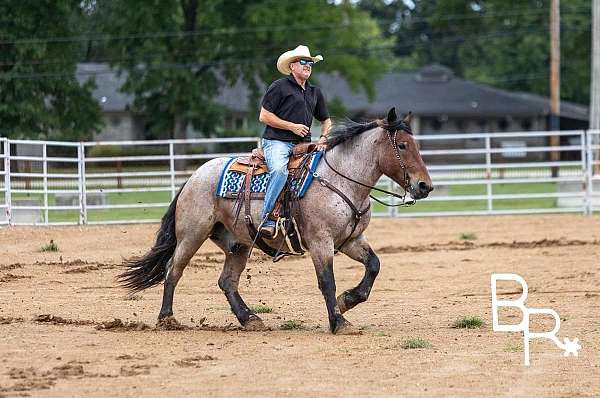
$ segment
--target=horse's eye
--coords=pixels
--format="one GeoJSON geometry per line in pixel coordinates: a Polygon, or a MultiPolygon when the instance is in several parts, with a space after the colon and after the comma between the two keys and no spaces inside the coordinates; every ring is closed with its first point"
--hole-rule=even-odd
{"type": "Polygon", "coordinates": [[[397,145],[398,149],[402,150],[406,150],[407,146],[406,147],[406,143],[402,142],[401,142],[397,143],[397,145]]]}

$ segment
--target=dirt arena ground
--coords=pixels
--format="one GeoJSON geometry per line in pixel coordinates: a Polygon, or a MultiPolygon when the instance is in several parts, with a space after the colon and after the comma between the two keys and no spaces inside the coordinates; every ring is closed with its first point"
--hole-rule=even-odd
{"type": "MultiPolygon", "coordinates": [[[[600,219],[571,215],[543,216],[374,220],[366,234],[382,260],[381,272],[369,300],[346,314],[347,318],[363,332],[357,336],[335,336],[328,333],[325,307],[309,257],[290,259],[274,264],[255,255],[244,273],[240,291],[248,304],[268,306],[274,311],[261,315],[271,332],[248,332],[240,330],[217,283],[223,257],[212,243],[205,244],[187,268],[175,294],[175,316],[187,329],[170,331],[153,329],[163,293],[161,286],[131,297],[114,283],[123,257],[140,254],[150,247],[157,225],[41,228],[18,227],[0,228],[0,397],[27,396],[63,397],[244,396],[276,397],[285,396],[485,396],[592,397],[600,394],[600,219]],[[513,272],[525,277],[530,289],[528,307],[553,307],[563,319],[558,337],[578,338],[583,348],[578,357],[563,358],[562,351],[546,339],[532,342],[530,368],[523,367],[522,334],[491,331],[490,273],[513,272]],[[463,316],[479,316],[486,323],[479,329],[455,329],[450,324],[463,316]],[[429,348],[405,349],[402,343],[418,337],[432,344],[429,348]],[[40,252],[51,239],[57,244],[59,252],[40,252]],[[283,331],[281,325],[292,321],[301,327],[283,331]],[[460,239],[460,234],[474,234],[477,238],[468,242],[460,239]]],[[[362,276],[362,265],[336,255],[335,270],[338,292],[354,286],[362,276]]],[[[549,319],[532,319],[533,327],[548,329],[549,319]]],[[[518,324],[521,315],[508,312],[502,318],[518,324]]],[[[517,285],[500,285],[505,293],[516,292],[517,285]]]]}

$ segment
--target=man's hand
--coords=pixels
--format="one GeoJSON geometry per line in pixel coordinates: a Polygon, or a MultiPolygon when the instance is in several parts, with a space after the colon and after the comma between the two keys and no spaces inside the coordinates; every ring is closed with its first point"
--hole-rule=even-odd
{"type": "Polygon", "coordinates": [[[301,137],[305,137],[309,132],[309,128],[306,126],[302,124],[292,124],[292,126],[290,128],[291,131],[295,134],[301,137]]]}
{"type": "Polygon", "coordinates": [[[332,122],[330,118],[327,118],[321,122],[321,137],[317,145],[317,149],[321,151],[323,151],[327,149],[327,137],[330,131],[332,126],[332,122]]]}
{"type": "Polygon", "coordinates": [[[321,137],[317,143],[317,150],[322,151],[326,150],[327,148],[327,140],[326,136],[321,136],[321,137]]]}

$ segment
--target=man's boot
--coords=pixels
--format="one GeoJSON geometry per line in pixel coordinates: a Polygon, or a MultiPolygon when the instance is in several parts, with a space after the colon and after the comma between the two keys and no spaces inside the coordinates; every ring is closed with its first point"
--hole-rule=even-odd
{"type": "Polygon", "coordinates": [[[274,237],[276,230],[276,226],[275,222],[269,219],[265,220],[259,231],[262,236],[269,239],[274,237]]]}

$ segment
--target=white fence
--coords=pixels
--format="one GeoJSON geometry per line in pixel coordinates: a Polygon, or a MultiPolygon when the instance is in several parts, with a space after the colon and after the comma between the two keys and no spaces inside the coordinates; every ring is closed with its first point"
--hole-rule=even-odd
{"type": "MultiPolygon", "coordinates": [[[[95,224],[143,222],[157,222],[180,186],[202,162],[218,157],[239,155],[258,145],[259,138],[231,138],[143,141],[87,142],[67,142],[0,139],[0,224],[26,225],[95,224]]],[[[597,155],[600,150],[600,130],[578,130],[572,131],[437,135],[431,134],[417,136],[422,147],[421,152],[430,172],[436,189],[429,198],[412,207],[385,208],[373,203],[373,215],[402,217],[425,216],[517,214],[573,212],[589,215],[600,209],[600,165],[597,155]],[[550,136],[560,136],[560,145],[549,146],[550,136]]],[[[398,189],[389,179],[383,177],[379,184],[387,188],[398,189]]]]}

